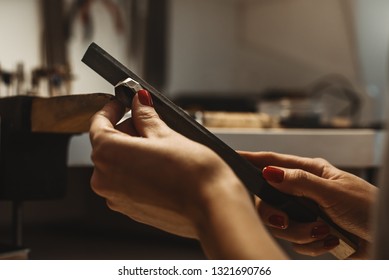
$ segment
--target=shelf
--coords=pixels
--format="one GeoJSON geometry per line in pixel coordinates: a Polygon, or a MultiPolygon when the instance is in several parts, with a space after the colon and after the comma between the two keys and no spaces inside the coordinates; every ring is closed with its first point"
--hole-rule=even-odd
{"type": "MultiPolygon", "coordinates": [[[[326,159],[337,167],[358,168],[380,167],[381,158],[385,141],[385,134],[382,130],[364,129],[210,129],[214,134],[233,148],[237,150],[258,151],[271,151],[309,157],[321,157],[326,159]]],[[[68,162],[69,166],[92,166],[90,158],[91,148],[89,141],[88,134],[82,134],[73,137],[70,142],[68,162]]]]}

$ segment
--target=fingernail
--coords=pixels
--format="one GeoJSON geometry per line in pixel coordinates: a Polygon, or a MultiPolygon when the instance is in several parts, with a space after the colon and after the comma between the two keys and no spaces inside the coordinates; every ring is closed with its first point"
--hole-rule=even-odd
{"type": "Polygon", "coordinates": [[[324,248],[327,249],[331,249],[339,245],[339,239],[335,236],[332,235],[330,236],[324,240],[323,245],[324,248]]]}
{"type": "Polygon", "coordinates": [[[268,221],[271,225],[281,229],[285,229],[286,228],[285,221],[284,217],[279,215],[273,215],[268,218],[268,221]]]}
{"type": "Polygon", "coordinates": [[[263,177],[268,181],[276,183],[280,183],[283,181],[284,177],[284,171],[280,169],[273,167],[268,166],[263,169],[262,172],[263,177]]]}
{"type": "Polygon", "coordinates": [[[312,228],[311,232],[311,236],[312,238],[316,238],[323,237],[329,234],[330,230],[329,226],[327,225],[320,225],[312,228]]]}
{"type": "Polygon", "coordinates": [[[146,90],[142,89],[137,92],[138,93],[138,97],[141,104],[153,107],[153,104],[152,99],[150,93],[146,90]]]}

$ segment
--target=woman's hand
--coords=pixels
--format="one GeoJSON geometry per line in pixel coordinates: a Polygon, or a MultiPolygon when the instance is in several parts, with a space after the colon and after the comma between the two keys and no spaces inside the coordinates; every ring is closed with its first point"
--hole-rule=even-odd
{"type": "Polygon", "coordinates": [[[243,185],[226,163],[210,149],[190,140],[170,129],[158,116],[153,107],[150,94],[142,89],[133,99],[132,118],[116,125],[123,115],[124,110],[118,102],[114,101],[109,103],[93,117],[90,130],[90,138],[93,150],[92,157],[95,166],[90,185],[96,193],[105,198],[109,207],[130,217],[135,220],[178,235],[199,239],[207,255],[212,258],[284,258],[283,254],[258,218],[255,210],[243,185]]]}
{"type": "MultiPolygon", "coordinates": [[[[161,121],[152,107],[141,104],[137,95],[134,99],[133,105],[132,118],[116,126],[115,125],[123,115],[123,109],[119,103],[115,101],[108,104],[98,113],[93,117],[90,133],[90,137],[93,149],[92,157],[95,167],[91,182],[93,190],[98,194],[106,198],[108,206],[112,209],[120,212],[140,222],[153,225],[166,231],[185,236],[196,237],[197,234],[190,217],[197,214],[196,203],[208,192],[212,192],[213,185],[223,178],[239,184],[231,172],[217,155],[207,148],[188,139],[173,131],[161,121]]],[[[150,104],[147,95],[141,95],[145,104],[150,104]]]]}
{"type": "MultiPolygon", "coordinates": [[[[338,225],[345,230],[357,236],[360,240],[360,249],[351,257],[356,258],[368,258],[367,245],[372,240],[371,223],[372,207],[376,199],[377,188],[358,177],[338,169],[322,159],[313,159],[267,152],[252,153],[246,152],[239,153],[261,169],[264,177],[275,188],[285,193],[297,196],[309,198],[317,202],[321,209],[338,225]]],[[[322,254],[335,247],[339,244],[339,240],[330,234],[329,227],[324,222],[304,223],[297,223],[288,219],[286,214],[260,201],[258,205],[259,212],[265,223],[269,225],[274,236],[293,242],[295,251],[303,254],[316,256],[322,254]]]]}

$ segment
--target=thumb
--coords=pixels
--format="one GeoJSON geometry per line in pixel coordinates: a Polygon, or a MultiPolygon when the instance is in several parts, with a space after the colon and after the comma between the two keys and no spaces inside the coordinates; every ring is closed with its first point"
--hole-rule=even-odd
{"type": "Polygon", "coordinates": [[[140,136],[149,138],[166,136],[171,130],[159,117],[158,113],[155,111],[151,94],[146,90],[141,90],[133,97],[132,108],[132,113],[133,123],[136,129],[140,136]]]}
{"type": "Polygon", "coordinates": [[[311,173],[301,169],[290,169],[268,166],[262,170],[263,177],[274,187],[282,192],[292,195],[300,197],[306,197],[311,199],[315,201],[321,206],[325,206],[329,200],[334,194],[333,194],[330,181],[311,173]]]}

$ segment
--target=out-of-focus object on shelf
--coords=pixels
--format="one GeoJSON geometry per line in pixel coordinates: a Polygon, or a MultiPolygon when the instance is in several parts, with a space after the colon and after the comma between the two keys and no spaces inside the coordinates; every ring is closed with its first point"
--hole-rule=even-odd
{"type": "Polygon", "coordinates": [[[31,71],[31,83],[26,83],[26,76],[23,63],[17,63],[15,70],[8,71],[0,68],[0,97],[19,96],[29,95],[45,97],[54,96],[71,95],[71,83],[73,79],[73,75],[69,66],[67,65],[59,65],[50,68],[46,67],[37,67],[31,71]]]}
{"type": "Polygon", "coordinates": [[[59,66],[48,68],[43,67],[34,69],[32,72],[32,81],[31,79],[32,86],[30,94],[36,96],[54,96],[69,95],[71,92],[71,82],[73,78],[71,72],[70,67],[66,65],[59,65],[59,66]]]}
{"type": "Polygon", "coordinates": [[[257,112],[256,103],[256,98],[255,94],[236,94],[210,93],[182,93],[173,99],[173,102],[180,107],[190,113],[193,113],[197,111],[212,111],[235,112],[257,112]]]}
{"type": "Polygon", "coordinates": [[[207,127],[239,128],[361,128],[359,122],[361,103],[358,92],[348,80],[342,76],[333,74],[323,77],[309,85],[301,88],[280,88],[274,87],[259,93],[241,93],[231,94],[216,93],[181,93],[173,101],[207,127]]]}
{"type": "Polygon", "coordinates": [[[174,99],[175,103],[186,111],[202,124],[207,127],[226,128],[264,128],[279,127],[267,113],[257,113],[256,99],[255,94],[225,95],[221,94],[216,95],[214,94],[184,94],[179,96],[174,99]]]}
{"type": "Polygon", "coordinates": [[[270,89],[262,93],[261,97],[258,103],[258,111],[264,113],[268,114],[279,122],[280,126],[287,128],[350,128],[358,126],[358,120],[361,104],[358,93],[348,81],[344,77],[337,75],[330,75],[324,77],[305,88],[297,89],[284,89],[278,88],[270,89]]]}
{"type": "Polygon", "coordinates": [[[24,67],[23,63],[18,63],[15,71],[9,71],[5,70],[0,67],[0,97],[7,96],[11,96],[16,95],[24,90],[24,84],[25,80],[24,67]]]}
{"type": "Polygon", "coordinates": [[[321,126],[322,110],[321,104],[317,103],[309,97],[306,93],[296,90],[278,90],[274,89],[266,92],[262,95],[261,99],[258,103],[258,111],[269,116],[278,126],[287,127],[313,128],[321,126]]]}
{"type": "Polygon", "coordinates": [[[207,111],[203,112],[197,112],[194,117],[201,123],[205,126],[209,128],[274,128],[278,126],[278,123],[274,122],[272,118],[268,114],[262,113],[238,112],[218,112],[207,111]]]}
{"type": "MultiPolygon", "coordinates": [[[[65,2],[62,0],[40,0],[40,10],[42,19],[41,54],[41,65],[32,70],[32,85],[30,94],[36,96],[52,96],[67,95],[71,93],[70,82],[72,77],[68,54],[68,49],[69,29],[67,29],[66,20],[65,2]]],[[[74,1],[77,3],[86,3],[91,1],[74,1]]]]}

